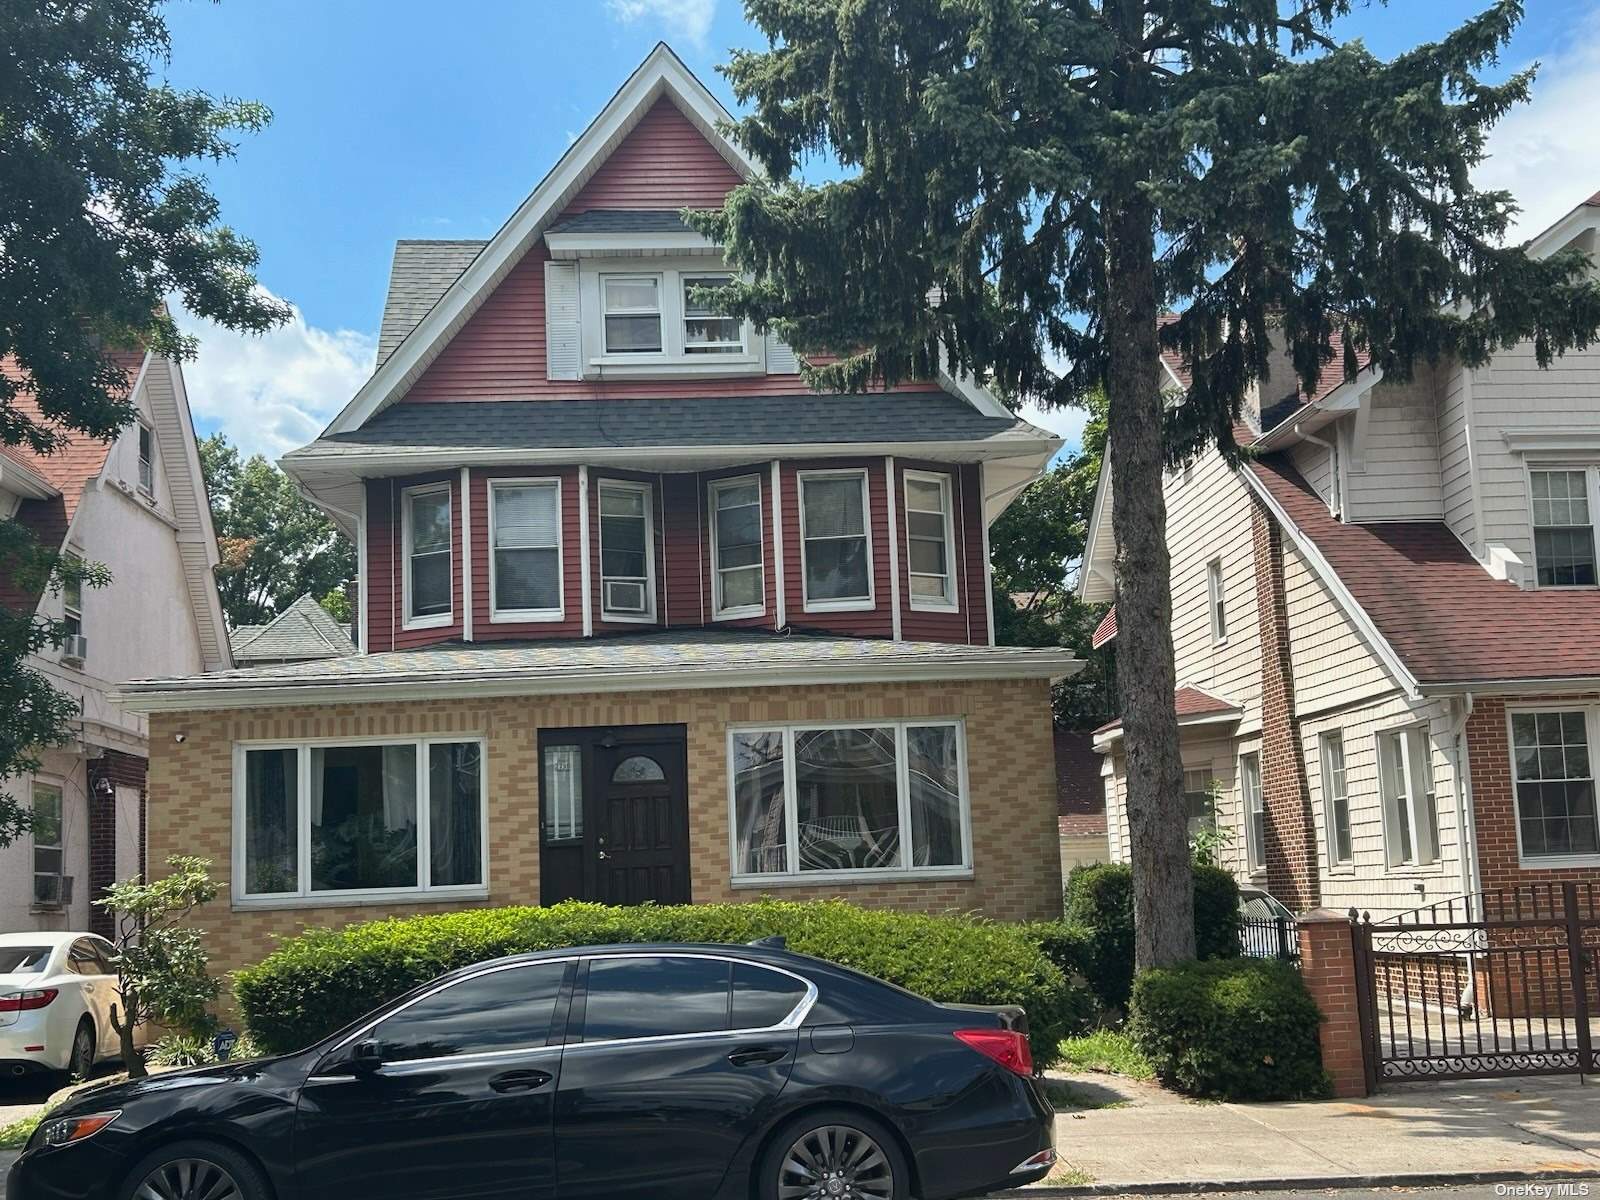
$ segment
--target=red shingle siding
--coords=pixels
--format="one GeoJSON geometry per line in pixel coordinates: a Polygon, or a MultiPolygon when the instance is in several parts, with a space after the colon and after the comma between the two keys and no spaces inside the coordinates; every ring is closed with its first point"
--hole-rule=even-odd
{"type": "Polygon", "coordinates": [[[398,614],[396,559],[394,552],[397,523],[394,506],[397,491],[391,479],[367,480],[367,549],[366,576],[362,581],[360,602],[366,606],[368,624],[367,633],[370,645],[362,648],[364,652],[382,652],[394,649],[393,634],[398,614]]]}
{"type": "Polygon", "coordinates": [[[704,565],[709,553],[702,532],[702,501],[697,476],[692,474],[672,474],[664,477],[662,485],[663,513],[665,623],[680,627],[696,627],[709,622],[709,610],[703,596],[704,565]]]}
{"type": "Polygon", "coordinates": [[[663,96],[644,114],[561,214],[567,216],[593,209],[637,209],[720,208],[727,192],[742,182],[740,175],[671,100],[663,96]]]}
{"type": "MultiPolygon", "coordinates": [[[[582,636],[582,600],[581,508],[579,500],[578,472],[576,467],[534,467],[475,470],[471,473],[473,554],[473,641],[582,636]],[[532,622],[494,622],[491,618],[488,490],[491,479],[524,478],[542,479],[556,477],[561,483],[561,521],[563,589],[563,615],[560,621],[532,622]]],[[[594,527],[591,523],[591,556],[594,556],[594,527]]],[[[594,611],[598,613],[598,594],[592,592],[594,611]]]]}
{"type": "Polygon", "coordinates": [[[892,637],[892,618],[884,459],[783,462],[781,469],[784,525],[783,542],[787,621],[791,626],[848,633],[861,636],[892,637]],[[805,612],[798,476],[801,472],[861,469],[867,469],[871,552],[873,559],[874,608],[842,611],[805,612]]]}

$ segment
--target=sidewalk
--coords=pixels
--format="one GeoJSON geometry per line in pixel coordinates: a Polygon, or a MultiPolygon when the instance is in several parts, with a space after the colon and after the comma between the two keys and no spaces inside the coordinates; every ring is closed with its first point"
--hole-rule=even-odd
{"type": "Polygon", "coordinates": [[[1138,1191],[1193,1191],[1234,1186],[1293,1188],[1444,1183],[1581,1174],[1600,1176],[1600,1080],[1584,1084],[1574,1077],[1442,1082],[1396,1086],[1368,1100],[1305,1103],[1234,1104],[1191,1102],[1152,1085],[1104,1075],[1052,1075],[1058,1083],[1056,1146],[1063,1161],[1051,1177],[1024,1194],[1138,1191]]]}

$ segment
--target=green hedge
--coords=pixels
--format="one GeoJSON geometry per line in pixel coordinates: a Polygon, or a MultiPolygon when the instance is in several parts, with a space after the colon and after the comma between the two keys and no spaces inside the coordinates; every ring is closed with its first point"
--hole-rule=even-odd
{"type": "Polygon", "coordinates": [[[234,973],[233,990],[250,1033],[268,1053],[283,1053],[306,1046],[415,986],[451,969],[510,954],[571,946],[649,942],[743,943],[771,935],[785,936],[789,949],[852,967],[942,1002],[1022,1005],[1028,1012],[1034,1058],[1043,1066],[1058,1058],[1060,1039],[1085,1027],[1092,1004],[1082,988],[1070,982],[1023,926],[1002,924],[967,915],[936,916],[861,909],[841,901],[795,903],[764,900],[743,904],[619,907],[569,902],[549,907],[509,907],[375,921],[335,930],[312,930],[284,941],[261,963],[234,973]]]}
{"type": "Polygon", "coordinates": [[[1321,1098],[1329,1093],[1329,1081],[1321,1065],[1318,1029],[1322,1017],[1293,966],[1273,960],[1243,958],[1192,963],[1141,972],[1132,989],[1128,1031],[1163,1083],[1190,1096],[1238,1100],[1283,1100],[1321,1098]]]}
{"type": "MultiPolygon", "coordinates": [[[[1098,864],[1074,869],[1068,877],[1064,895],[1065,923],[1081,931],[1081,943],[1071,949],[1078,957],[1079,969],[1102,1006],[1121,1009],[1128,1005],[1134,974],[1134,930],[1131,868],[1126,864],[1098,864]]],[[[1203,959],[1237,957],[1239,953],[1239,891],[1232,874],[1216,866],[1193,866],[1195,927],[1197,956],[1203,959]]]]}

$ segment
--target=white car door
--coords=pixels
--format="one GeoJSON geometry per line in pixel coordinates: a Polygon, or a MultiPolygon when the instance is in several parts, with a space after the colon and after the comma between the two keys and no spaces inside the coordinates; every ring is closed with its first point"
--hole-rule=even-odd
{"type": "Polygon", "coordinates": [[[112,1053],[117,1043],[117,1037],[110,1022],[110,1005],[115,996],[115,980],[106,978],[107,967],[93,939],[85,937],[76,939],[69,948],[67,969],[75,975],[84,1010],[93,1020],[97,1037],[96,1056],[101,1059],[112,1053]]]}

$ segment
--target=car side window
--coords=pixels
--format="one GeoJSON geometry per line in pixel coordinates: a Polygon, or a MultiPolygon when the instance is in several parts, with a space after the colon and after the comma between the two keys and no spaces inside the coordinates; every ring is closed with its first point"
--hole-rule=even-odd
{"type": "Polygon", "coordinates": [[[795,1010],[807,993],[807,984],[795,976],[739,962],[733,970],[732,1028],[736,1030],[768,1028],[779,1025],[795,1010]]]}
{"type": "Polygon", "coordinates": [[[507,968],[465,979],[419,1000],[380,1022],[369,1036],[378,1043],[385,1063],[489,1053],[546,1046],[550,1038],[557,1004],[569,963],[553,962],[507,968]]]}
{"type": "Polygon", "coordinates": [[[731,962],[727,960],[670,956],[635,956],[589,961],[581,1041],[586,1043],[722,1031],[730,1029],[731,962]]]}
{"type": "Polygon", "coordinates": [[[104,965],[101,961],[94,944],[85,939],[81,939],[71,944],[68,957],[68,968],[79,975],[99,975],[107,973],[104,965]]]}

